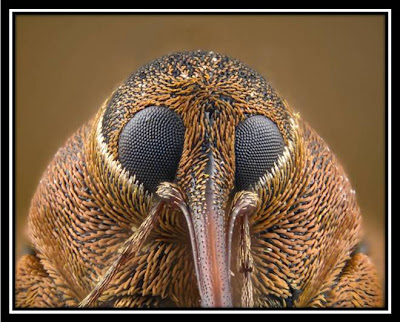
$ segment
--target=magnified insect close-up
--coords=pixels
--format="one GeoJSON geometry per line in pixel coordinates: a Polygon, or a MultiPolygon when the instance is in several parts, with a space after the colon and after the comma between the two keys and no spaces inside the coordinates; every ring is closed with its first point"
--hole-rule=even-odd
{"type": "Polygon", "coordinates": [[[33,252],[23,256],[16,265],[16,307],[75,307],[116,308],[217,307],[284,308],[379,307],[383,305],[381,283],[372,262],[362,247],[362,217],[354,191],[339,161],[321,137],[280,97],[263,77],[242,62],[215,52],[195,51],[174,53],[155,60],[139,69],[114,91],[95,116],[70,137],[48,166],[32,200],[27,224],[33,252]]]}

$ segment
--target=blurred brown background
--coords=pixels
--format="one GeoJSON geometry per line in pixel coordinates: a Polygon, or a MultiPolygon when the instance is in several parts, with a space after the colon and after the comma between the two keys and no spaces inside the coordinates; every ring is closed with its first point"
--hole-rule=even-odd
{"type": "Polygon", "coordinates": [[[176,51],[202,49],[224,53],[243,61],[265,76],[282,97],[323,137],[342,162],[356,191],[362,212],[372,257],[382,277],[384,276],[385,210],[385,64],[385,23],[382,15],[145,15],[17,15],[16,20],[16,184],[17,256],[19,256],[25,241],[24,228],[31,198],[43,172],[57,150],[74,131],[92,116],[116,86],[143,64],[159,56],[176,51]]]}

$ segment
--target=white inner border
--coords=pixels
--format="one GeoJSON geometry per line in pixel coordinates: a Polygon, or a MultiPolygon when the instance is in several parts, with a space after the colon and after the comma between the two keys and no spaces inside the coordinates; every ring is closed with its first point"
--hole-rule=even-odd
{"type": "Polygon", "coordinates": [[[260,313],[284,314],[321,313],[335,314],[352,313],[358,314],[363,313],[369,314],[372,313],[391,313],[392,302],[391,283],[391,179],[391,59],[391,9],[9,9],[9,115],[9,192],[10,190],[9,200],[9,313],[28,314],[36,313],[65,314],[83,313],[96,314],[141,313],[159,314],[178,313],[227,313],[243,314],[260,313]],[[13,96],[13,85],[14,77],[12,68],[13,64],[13,38],[14,34],[13,25],[13,13],[24,13],[22,12],[39,13],[55,13],[59,12],[74,13],[89,13],[93,12],[98,13],[140,13],[283,13],[311,13],[387,13],[388,17],[387,24],[388,28],[387,32],[387,79],[388,117],[387,130],[388,140],[387,144],[388,154],[387,164],[388,174],[388,202],[387,207],[388,213],[387,224],[388,222],[387,239],[388,254],[387,263],[387,276],[388,280],[386,281],[388,298],[387,297],[388,310],[331,310],[327,309],[315,310],[211,310],[202,309],[200,310],[147,310],[136,309],[126,310],[73,310],[53,310],[49,311],[40,309],[19,311],[12,308],[13,292],[13,284],[14,262],[13,257],[14,253],[13,248],[13,225],[14,221],[13,210],[13,160],[13,112],[14,105],[13,96]]]}

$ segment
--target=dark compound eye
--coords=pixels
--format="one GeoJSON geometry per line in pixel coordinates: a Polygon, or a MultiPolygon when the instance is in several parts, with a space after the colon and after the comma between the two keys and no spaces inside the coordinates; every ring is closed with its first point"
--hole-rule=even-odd
{"type": "Polygon", "coordinates": [[[129,171],[130,175],[136,175],[136,178],[148,191],[155,192],[158,184],[163,181],[173,181],[175,177],[177,169],[181,156],[183,147],[185,128],[181,119],[175,112],[164,107],[154,106],[150,106],[136,113],[133,117],[126,125],[122,131],[119,140],[119,159],[123,167],[129,171]]]}
{"type": "Polygon", "coordinates": [[[276,124],[264,116],[258,115],[249,117],[237,126],[235,140],[236,169],[235,180],[235,185],[238,190],[247,190],[249,186],[254,184],[273,167],[279,156],[283,153],[284,145],[284,140],[276,124]]]}

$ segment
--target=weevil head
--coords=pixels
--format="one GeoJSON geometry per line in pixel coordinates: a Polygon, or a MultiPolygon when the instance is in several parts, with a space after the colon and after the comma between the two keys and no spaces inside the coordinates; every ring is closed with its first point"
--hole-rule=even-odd
{"type": "MultiPolygon", "coordinates": [[[[237,267],[236,230],[229,224],[232,214],[239,213],[243,209],[235,209],[236,201],[246,191],[251,198],[244,210],[249,219],[256,252],[254,256],[262,262],[260,270],[264,275],[258,275],[255,282],[259,297],[286,298],[291,294],[291,283],[296,277],[284,266],[291,267],[291,259],[284,258],[282,264],[277,264],[278,260],[265,260],[269,252],[273,253],[273,247],[280,247],[282,243],[279,239],[271,245],[266,242],[268,233],[283,222],[285,212],[289,214],[290,207],[298,205],[294,200],[305,174],[304,169],[306,162],[303,140],[298,118],[264,78],[239,61],[217,53],[197,51],[172,54],[158,59],[141,68],[129,77],[127,81],[118,88],[100,111],[96,119],[90,148],[101,177],[115,187],[113,192],[125,201],[125,211],[138,225],[145,216],[155,199],[172,197],[161,188],[165,183],[173,187],[175,200],[174,206],[180,215],[186,219],[188,240],[193,256],[193,263],[201,305],[205,307],[226,307],[238,305],[237,284],[240,267],[237,267]],[[268,274],[276,269],[278,274],[268,274]]],[[[290,238],[295,245],[294,235],[290,238]]],[[[288,250],[288,256],[295,256],[288,250]]]]}

